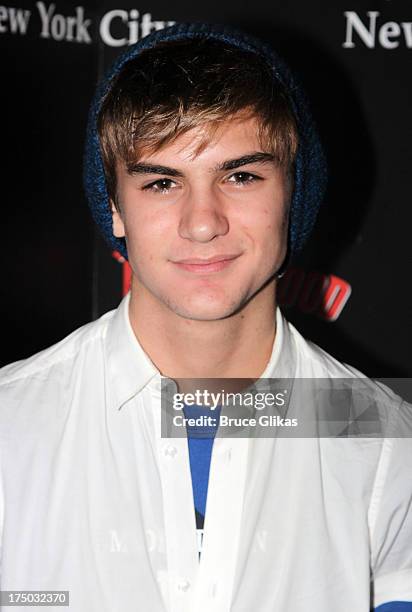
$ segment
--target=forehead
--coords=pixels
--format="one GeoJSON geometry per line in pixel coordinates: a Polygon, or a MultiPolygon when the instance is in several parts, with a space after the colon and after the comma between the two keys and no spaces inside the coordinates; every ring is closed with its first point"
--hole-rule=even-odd
{"type": "Polygon", "coordinates": [[[142,149],[138,157],[138,161],[171,161],[185,163],[201,163],[209,161],[222,161],[227,158],[238,157],[245,154],[262,150],[259,138],[259,120],[254,116],[237,115],[214,123],[207,123],[190,129],[154,151],[142,149]]]}

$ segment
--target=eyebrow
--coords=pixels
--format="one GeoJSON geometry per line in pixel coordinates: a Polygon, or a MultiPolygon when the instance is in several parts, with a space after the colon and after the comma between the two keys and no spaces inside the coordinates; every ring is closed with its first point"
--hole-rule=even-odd
{"type": "MultiPolygon", "coordinates": [[[[264,163],[273,162],[275,158],[273,154],[262,152],[256,152],[247,154],[235,159],[227,160],[215,166],[214,170],[215,172],[232,170],[252,163],[264,163]]],[[[132,175],[137,174],[154,174],[165,175],[175,177],[184,177],[183,173],[177,169],[161,165],[140,162],[140,163],[127,164],[127,172],[132,175]]]]}
{"type": "Polygon", "coordinates": [[[262,152],[255,152],[253,153],[247,154],[239,158],[225,161],[215,167],[215,171],[225,171],[232,170],[245,165],[253,163],[262,163],[273,162],[275,158],[273,154],[262,152]]]}
{"type": "Polygon", "coordinates": [[[165,166],[159,165],[148,164],[143,162],[141,163],[133,163],[127,165],[127,170],[128,174],[132,175],[137,174],[155,174],[166,175],[176,177],[183,177],[183,173],[176,169],[165,166]]]}

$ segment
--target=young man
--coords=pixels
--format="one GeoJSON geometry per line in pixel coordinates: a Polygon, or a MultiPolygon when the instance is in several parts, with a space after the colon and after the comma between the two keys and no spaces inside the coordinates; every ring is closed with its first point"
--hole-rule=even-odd
{"type": "MultiPolygon", "coordinates": [[[[283,63],[264,44],[227,29],[196,24],[174,26],[141,40],[119,59],[97,93],[91,112],[87,139],[85,181],[92,212],[109,243],[127,257],[132,269],[132,287],[118,308],[29,359],[3,368],[0,388],[3,502],[1,589],[70,591],[70,605],[74,611],[273,612],[366,612],[383,604],[382,610],[411,610],[412,594],[411,440],[397,437],[324,438],[224,437],[202,440],[162,437],[161,381],[188,379],[361,379],[361,375],[308,342],[285,320],[276,304],[276,283],[292,255],[300,249],[313,225],[325,184],[324,158],[304,96],[283,63]],[[199,559],[195,518],[204,515],[203,550],[199,559]]],[[[398,402],[393,393],[381,390],[389,406],[398,402]]]]}

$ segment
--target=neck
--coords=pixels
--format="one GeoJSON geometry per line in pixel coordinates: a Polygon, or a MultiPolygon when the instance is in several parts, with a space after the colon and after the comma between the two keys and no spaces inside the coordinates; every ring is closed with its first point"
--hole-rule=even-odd
{"type": "Polygon", "coordinates": [[[132,328],[143,349],[162,374],[171,378],[260,378],[271,356],[276,330],[276,317],[275,280],[269,283],[238,312],[226,318],[210,321],[200,321],[181,317],[168,308],[140,285],[132,284],[129,315],[132,328]]]}

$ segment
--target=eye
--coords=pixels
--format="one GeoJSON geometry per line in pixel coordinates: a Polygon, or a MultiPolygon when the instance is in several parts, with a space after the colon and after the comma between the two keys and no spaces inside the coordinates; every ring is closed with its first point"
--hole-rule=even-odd
{"type": "Polygon", "coordinates": [[[152,182],[142,188],[143,190],[156,192],[161,193],[166,193],[172,188],[175,183],[170,179],[166,178],[162,178],[152,182]]]}
{"type": "Polygon", "coordinates": [[[262,178],[249,172],[241,171],[242,172],[237,172],[231,175],[227,180],[227,182],[232,183],[236,185],[243,186],[250,184],[262,179],[262,178]]]}

